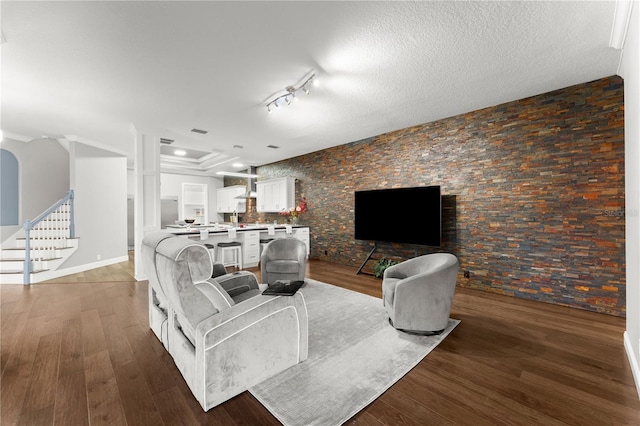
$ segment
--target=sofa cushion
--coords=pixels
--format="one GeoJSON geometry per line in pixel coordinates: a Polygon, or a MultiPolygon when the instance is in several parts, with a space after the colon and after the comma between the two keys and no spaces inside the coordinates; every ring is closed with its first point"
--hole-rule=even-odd
{"type": "Polygon", "coordinates": [[[237,294],[233,299],[236,305],[237,304],[249,299],[250,299],[261,294],[263,290],[257,289],[251,289],[253,290],[246,291],[242,293],[237,294]]]}

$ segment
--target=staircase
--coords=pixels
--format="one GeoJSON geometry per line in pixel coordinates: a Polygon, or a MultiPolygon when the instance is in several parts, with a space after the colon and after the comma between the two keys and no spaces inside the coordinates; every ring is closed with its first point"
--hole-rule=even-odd
{"type": "Polygon", "coordinates": [[[32,221],[26,221],[23,228],[3,243],[0,255],[0,284],[28,284],[47,280],[56,276],[55,271],[78,249],[78,240],[75,236],[74,230],[73,199],[72,189],[68,194],[32,221]]]}

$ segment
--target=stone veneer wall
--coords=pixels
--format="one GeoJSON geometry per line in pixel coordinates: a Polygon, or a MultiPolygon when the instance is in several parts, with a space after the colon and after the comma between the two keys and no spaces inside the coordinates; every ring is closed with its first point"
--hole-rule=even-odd
{"type": "MultiPolygon", "coordinates": [[[[283,176],[297,177],[296,198],[306,195],[310,210],[300,219],[311,227],[311,257],[359,267],[373,246],[372,242],[354,240],[353,206],[355,190],[441,184],[443,197],[443,246],[438,248],[397,244],[380,244],[376,255],[404,259],[432,252],[445,251],[456,254],[462,265],[457,285],[481,290],[621,316],[625,315],[625,244],[623,82],[619,77],[611,77],[381,135],[257,168],[261,179],[283,176]],[[464,278],[463,271],[469,271],[469,278],[464,278]]],[[[413,205],[399,206],[396,218],[383,226],[412,226],[421,221],[419,199],[413,205]]],[[[283,221],[278,215],[258,215],[251,201],[245,221],[283,221]]]]}

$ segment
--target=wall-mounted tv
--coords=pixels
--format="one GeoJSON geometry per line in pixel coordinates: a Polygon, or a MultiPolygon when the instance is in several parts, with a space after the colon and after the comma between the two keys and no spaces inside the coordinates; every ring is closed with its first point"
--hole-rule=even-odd
{"type": "Polygon", "coordinates": [[[441,246],[442,203],[440,186],[427,186],[421,187],[401,188],[355,191],[355,239],[385,242],[390,242],[434,246],[441,246]]]}

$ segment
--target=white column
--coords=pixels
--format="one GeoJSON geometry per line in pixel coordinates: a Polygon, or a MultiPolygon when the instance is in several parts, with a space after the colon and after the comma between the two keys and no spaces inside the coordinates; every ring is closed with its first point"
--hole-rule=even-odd
{"type": "MultiPolygon", "coordinates": [[[[626,213],[625,218],[626,248],[626,330],[624,334],[624,344],[634,377],[638,393],[640,396],[640,266],[637,261],[640,254],[640,174],[638,167],[640,160],[640,8],[640,1],[620,2],[616,9],[616,15],[625,3],[632,8],[626,35],[618,74],[624,78],[625,152],[625,202],[626,213]]],[[[622,18],[620,22],[627,24],[622,18]]]]}
{"type": "Polygon", "coordinates": [[[142,239],[149,233],[160,230],[161,220],[160,171],[160,145],[158,137],[150,134],[135,130],[135,149],[134,172],[135,185],[134,206],[134,254],[135,260],[134,275],[137,280],[146,279],[146,274],[142,265],[141,246],[142,239]]]}

